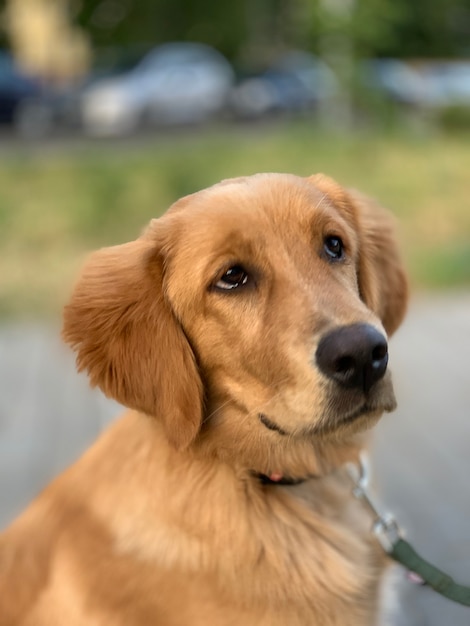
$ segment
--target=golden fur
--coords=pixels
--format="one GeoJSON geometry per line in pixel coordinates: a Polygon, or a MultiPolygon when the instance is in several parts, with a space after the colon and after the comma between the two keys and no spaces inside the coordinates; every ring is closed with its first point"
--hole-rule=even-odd
{"type": "Polygon", "coordinates": [[[356,460],[364,441],[363,431],[396,406],[389,372],[370,390],[367,414],[345,421],[364,402],[362,391],[344,391],[322,374],[315,362],[315,349],[325,332],[337,326],[365,322],[391,335],[403,318],[408,290],[387,213],[367,199],[320,174],[304,179],[293,175],[264,174],[226,181],[176,202],[162,218],[153,221],[139,240],[93,253],[65,310],[63,337],[77,352],[77,363],[105,393],[130,408],[75,465],[53,482],[0,539],[0,625],[5,626],[339,626],[376,624],[384,557],[371,534],[369,517],[352,496],[342,464],[356,460]],[[244,266],[251,277],[245,288],[224,293],[215,286],[229,266],[244,266]],[[344,240],[346,259],[332,264],[323,254],[324,238],[333,234],[344,240]],[[295,486],[262,485],[256,473],[309,479],[295,486]],[[287,434],[268,428],[258,418],[263,413],[287,434]]]}

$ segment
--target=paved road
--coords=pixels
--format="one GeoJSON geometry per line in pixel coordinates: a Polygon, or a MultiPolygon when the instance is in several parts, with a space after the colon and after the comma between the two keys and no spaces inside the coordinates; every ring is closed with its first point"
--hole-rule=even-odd
{"type": "MultiPolygon", "coordinates": [[[[425,296],[414,299],[407,321],[391,343],[391,361],[400,408],[393,414],[385,416],[376,430],[373,451],[373,462],[381,499],[399,520],[413,544],[430,560],[461,581],[470,584],[470,292],[443,296],[425,296]]],[[[0,528],[13,518],[49,479],[76,458],[121,409],[89,389],[85,377],[75,374],[72,356],[61,347],[56,328],[12,325],[0,328],[0,528]]],[[[437,596],[430,590],[401,582],[402,594],[395,626],[470,626],[470,608],[461,607],[437,596]]]]}
{"type": "MultiPolygon", "coordinates": [[[[391,362],[399,405],[397,412],[385,416],[376,430],[373,457],[381,498],[406,530],[407,537],[422,555],[464,584],[470,585],[470,290],[465,293],[436,297],[423,297],[414,300],[405,324],[391,341],[391,362]]],[[[462,607],[438,596],[432,590],[407,585],[403,602],[406,616],[399,622],[400,626],[470,626],[470,608],[462,607]]]]}

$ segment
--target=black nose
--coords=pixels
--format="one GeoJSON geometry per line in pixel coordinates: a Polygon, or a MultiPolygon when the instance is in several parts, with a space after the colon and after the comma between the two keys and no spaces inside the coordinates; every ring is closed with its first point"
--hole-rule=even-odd
{"type": "Polygon", "coordinates": [[[367,393],[374,384],[384,376],[387,367],[388,359],[387,342],[384,336],[372,326],[368,324],[354,324],[352,325],[339,327],[325,335],[321,340],[316,351],[316,360],[321,371],[341,385],[346,387],[363,389],[367,393]]]}

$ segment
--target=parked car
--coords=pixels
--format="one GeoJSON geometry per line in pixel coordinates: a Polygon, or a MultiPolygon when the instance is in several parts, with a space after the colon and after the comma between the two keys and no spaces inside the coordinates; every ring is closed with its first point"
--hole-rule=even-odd
{"type": "Polygon", "coordinates": [[[45,89],[39,94],[24,99],[18,107],[15,126],[19,136],[28,139],[34,139],[43,138],[57,132],[61,133],[79,130],[81,125],[80,104],[81,85],[72,85],[66,87],[45,89]]]}
{"type": "Polygon", "coordinates": [[[310,110],[326,99],[330,98],[337,92],[338,84],[335,76],[331,69],[322,61],[310,53],[299,51],[290,51],[282,56],[275,62],[259,74],[241,80],[232,92],[231,105],[235,115],[244,118],[257,117],[268,114],[285,112],[292,113],[310,110]]]}
{"type": "Polygon", "coordinates": [[[41,138],[57,132],[62,133],[81,130],[82,121],[81,106],[83,93],[94,86],[97,82],[117,76],[135,66],[142,56],[142,52],[133,47],[108,48],[99,55],[96,67],[82,78],[77,81],[60,86],[46,86],[38,93],[22,101],[18,109],[16,127],[19,134],[26,138],[41,138]]]}
{"type": "Polygon", "coordinates": [[[432,109],[436,109],[453,106],[470,106],[470,61],[429,61],[413,62],[394,59],[375,59],[364,62],[361,69],[361,74],[364,85],[371,90],[381,93],[386,97],[398,103],[432,109]]]}
{"type": "Polygon", "coordinates": [[[416,68],[426,85],[425,100],[425,105],[436,108],[442,108],[456,106],[470,106],[470,62],[465,60],[457,61],[437,61],[421,63],[416,68]]]}
{"type": "Polygon", "coordinates": [[[203,44],[183,42],[163,44],[150,52],[132,69],[118,76],[97,82],[85,91],[82,98],[82,118],[85,131],[92,135],[122,135],[132,131],[142,124],[180,124],[200,122],[209,119],[223,109],[234,80],[234,72],[228,61],[216,50],[203,44]]]}
{"type": "Polygon", "coordinates": [[[11,56],[6,51],[0,51],[0,124],[16,126],[18,118],[18,112],[22,103],[29,98],[34,97],[41,92],[41,88],[37,82],[22,72],[15,64],[11,56]]]}

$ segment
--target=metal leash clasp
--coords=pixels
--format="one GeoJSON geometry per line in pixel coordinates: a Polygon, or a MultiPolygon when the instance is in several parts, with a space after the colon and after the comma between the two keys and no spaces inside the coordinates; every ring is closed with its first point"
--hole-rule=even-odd
{"type": "Polygon", "coordinates": [[[372,527],[372,531],[385,551],[389,553],[392,551],[394,546],[401,537],[401,532],[398,524],[394,517],[389,513],[382,513],[370,496],[367,490],[369,485],[370,469],[369,463],[367,458],[364,454],[360,454],[358,465],[351,463],[346,466],[347,471],[353,483],[353,488],[352,492],[355,498],[363,502],[372,514],[374,520],[372,527]]]}

